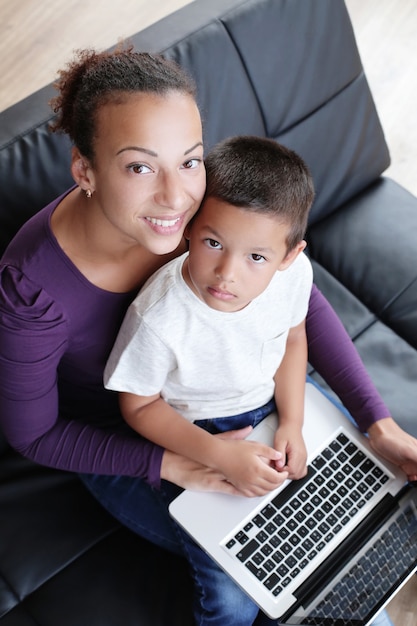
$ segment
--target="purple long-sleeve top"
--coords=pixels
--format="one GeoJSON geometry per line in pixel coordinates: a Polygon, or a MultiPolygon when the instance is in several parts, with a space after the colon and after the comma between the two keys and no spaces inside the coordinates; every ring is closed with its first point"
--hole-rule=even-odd
{"type": "MultiPolygon", "coordinates": [[[[119,413],[117,394],[103,388],[103,370],[125,312],[136,293],[112,293],[94,286],[79,271],[61,249],[50,228],[50,217],[62,196],[38,213],[22,227],[5,252],[0,265],[0,425],[10,444],[23,455],[41,464],[74,472],[140,476],[155,486],[159,485],[163,449],[127,429],[119,413]]],[[[364,432],[375,421],[388,416],[389,412],[367,374],[351,341],[333,310],[318,289],[313,287],[307,321],[310,362],[339,396],[364,432]]]]}

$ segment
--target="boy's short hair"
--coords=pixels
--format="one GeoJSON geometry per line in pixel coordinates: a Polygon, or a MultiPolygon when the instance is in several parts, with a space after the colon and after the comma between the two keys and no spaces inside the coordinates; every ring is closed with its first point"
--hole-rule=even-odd
{"type": "Polygon", "coordinates": [[[301,157],[291,150],[271,139],[254,136],[238,136],[225,139],[211,149],[205,160],[207,186],[204,199],[212,197],[237,207],[275,216],[290,226],[287,242],[288,252],[292,249],[303,239],[307,226],[308,214],[314,198],[314,188],[311,173],[301,157]]]}

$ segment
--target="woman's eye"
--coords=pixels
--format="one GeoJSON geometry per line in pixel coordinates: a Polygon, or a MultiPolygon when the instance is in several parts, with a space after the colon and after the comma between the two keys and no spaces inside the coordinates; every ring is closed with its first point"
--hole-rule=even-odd
{"type": "Polygon", "coordinates": [[[206,245],[211,248],[216,249],[217,249],[221,248],[221,244],[217,241],[213,239],[207,238],[209,239],[205,239],[206,245]]]}
{"type": "Polygon", "coordinates": [[[129,165],[128,168],[131,171],[136,174],[144,174],[148,173],[152,171],[150,167],[140,163],[134,163],[136,164],[129,165]]]}
{"type": "Polygon", "coordinates": [[[201,159],[195,158],[191,159],[190,159],[185,162],[182,167],[185,169],[194,169],[198,167],[201,162],[201,159]]]}
{"type": "Polygon", "coordinates": [[[253,253],[250,255],[252,260],[253,261],[258,264],[265,262],[266,260],[264,256],[254,253],[253,253]]]}

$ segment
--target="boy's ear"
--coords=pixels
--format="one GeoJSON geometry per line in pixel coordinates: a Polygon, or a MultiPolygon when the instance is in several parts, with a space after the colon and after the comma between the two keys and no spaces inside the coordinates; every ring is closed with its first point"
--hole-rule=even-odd
{"type": "Polygon", "coordinates": [[[75,182],[79,185],[79,187],[85,191],[88,190],[95,192],[95,184],[93,172],[88,160],[80,154],[79,149],[73,146],[71,156],[71,173],[75,182]]]}
{"type": "Polygon", "coordinates": [[[282,271],[288,268],[294,261],[301,252],[303,252],[307,245],[305,240],[302,240],[293,248],[289,251],[279,266],[278,269],[282,271]]]}

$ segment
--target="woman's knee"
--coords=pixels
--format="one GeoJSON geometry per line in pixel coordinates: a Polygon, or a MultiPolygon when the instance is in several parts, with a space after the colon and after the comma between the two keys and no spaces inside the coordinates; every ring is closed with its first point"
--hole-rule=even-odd
{"type": "Polygon", "coordinates": [[[138,478],[122,476],[82,475],[80,477],[84,484],[103,507],[122,524],[143,538],[173,553],[184,556],[181,547],[176,530],[176,525],[169,514],[167,504],[161,494],[148,485],[145,481],[138,478]]]}

